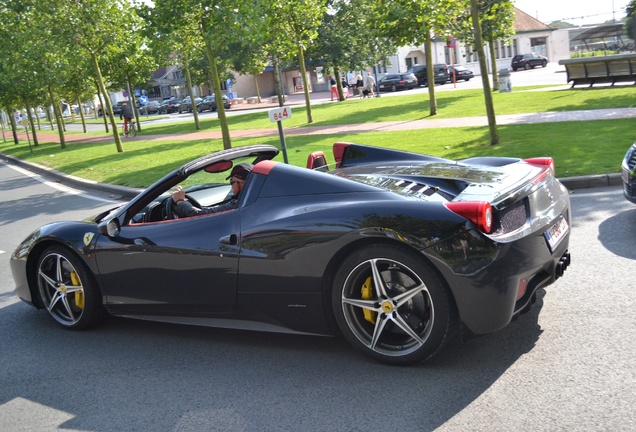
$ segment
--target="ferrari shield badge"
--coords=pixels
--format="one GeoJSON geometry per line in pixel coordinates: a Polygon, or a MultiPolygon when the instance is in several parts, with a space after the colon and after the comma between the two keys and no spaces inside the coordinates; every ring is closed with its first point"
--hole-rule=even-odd
{"type": "Polygon", "coordinates": [[[85,234],[83,239],[85,246],[88,246],[91,242],[95,234],[90,232],[85,234]]]}

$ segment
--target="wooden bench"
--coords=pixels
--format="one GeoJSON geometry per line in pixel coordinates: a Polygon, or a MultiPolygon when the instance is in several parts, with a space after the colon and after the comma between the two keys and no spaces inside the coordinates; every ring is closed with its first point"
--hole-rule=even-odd
{"type": "Polygon", "coordinates": [[[617,55],[592,57],[560,60],[558,64],[566,66],[567,78],[567,83],[572,82],[572,88],[576,85],[589,85],[591,88],[594,84],[601,83],[610,83],[613,85],[618,82],[628,82],[633,81],[636,86],[636,54],[621,54],[617,55]]]}

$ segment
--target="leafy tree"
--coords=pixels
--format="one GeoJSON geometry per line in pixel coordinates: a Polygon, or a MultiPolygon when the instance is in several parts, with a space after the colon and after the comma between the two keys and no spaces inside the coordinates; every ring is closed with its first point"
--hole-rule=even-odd
{"type": "Polygon", "coordinates": [[[625,25],[624,26],[626,34],[636,43],[636,0],[631,0],[627,5],[625,9],[626,15],[625,25]]]}
{"type": "Polygon", "coordinates": [[[481,0],[479,4],[481,27],[484,40],[488,42],[491,59],[492,70],[493,90],[498,90],[498,74],[496,66],[496,59],[495,42],[502,40],[510,40],[515,33],[514,24],[516,18],[513,5],[510,0],[481,0]]]}
{"type": "Polygon", "coordinates": [[[109,57],[116,57],[126,51],[128,47],[136,42],[134,38],[135,30],[141,27],[141,21],[137,14],[129,12],[133,9],[127,0],[50,0],[49,5],[51,12],[51,25],[57,27],[59,40],[86,57],[91,61],[96,81],[100,91],[104,95],[105,109],[110,121],[118,153],[124,151],[111,104],[105,84],[104,74],[102,70],[109,57]]]}
{"type": "Polygon", "coordinates": [[[264,30],[264,16],[263,9],[265,2],[258,0],[254,0],[250,2],[238,2],[231,0],[156,0],[154,7],[149,11],[153,15],[157,15],[153,22],[162,22],[162,28],[169,28],[175,38],[180,37],[179,33],[188,29],[198,29],[196,36],[196,42],[202,42],[208,62],[217,104],[218,116],[220,122],[224,148],[231,148],[231,143],[225,110],[223,106],[220,76],[224,71],[221,67],[227,59],[231,57],[229,51],[232,44],[238,41],[249,41],[257,39],[259,34],[264,30]]]}
{"type": "Polygon", "coordinates": [[[359,12],[369,8],[368,2],[364,0],[333,0],[323,17],[316,41],[307,50],[308,56],[317,64],[323,64],[325,71],[333,70],[340,94],[340,100],[344,100],[340,72],[342,67],[345,71],[358,70],[372,66],[386,60],[394,52],[394,48],[388,38],[382,36],[377,30],[368,14],[359,12]]]}
{"type": "Polygon", "coordinates": [[[434,87],[434,78],[432,52],[432,41],[435,35],[444,35],[451,26],[455,10],[461,10],[466,0],[395,0],[374,2],[372,9],[374,16],[374,25],[397,46],[416,45],[424,45],[426,58],[427,72],[427,82],[432,84],[428,85],[430,104],[430,115],[437,115],[437,106],[434,87]]]}
{"type": "Polygon", "coordinates": [[[321,19],[327,7],[326,0],[293,0],[283,1],[277,0],[271,2],[268,9],[269,25],[270,32],[287,41],[294,41],[297,57],[303,84],[308,124],[313,122],[309,92],[309,84],[307,80],[307,74],[305,52],[317,37],[321,19]]]}
{"type": "MultiPolygon", "coordinates": [[[[485,58],[484,45],[481,31],[480,12],[478,0],[470,0],[471,19],[473,26],[475,46],[478,52],[478,57],[481,71],[487,71],[487,67],[485,58]]],[[[488,79],[488,74],[482,72],[481,76],[484,92],[485,102],[491,139],[491,145],[495,145],[500,142],[493,102],[488,79]]]]}

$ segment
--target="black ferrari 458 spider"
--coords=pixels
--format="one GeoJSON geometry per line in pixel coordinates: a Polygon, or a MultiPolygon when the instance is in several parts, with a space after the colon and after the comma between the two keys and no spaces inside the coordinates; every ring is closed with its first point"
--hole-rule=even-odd
{"type": "Polygon", "coordinates": [[[307,169],[273,161],[279,151],[273,146],[259,145],[226,150],[198,159],[168,174],[130,202],[82,222],[60,222],[47,225],[32,233],[10,256],[18,297],[38,308],[44,308],[58,324],[69,329],[82,329],[95,324],[107,314],[167,322],[318,335],[341,334],[353,345],[377,360],[394,364],[414,364],[432,357],[461,327],[463,336],[482,335],[502,328],[533,304],[537,290],[551,284],[561,276],[570,262],[568,247],[571,219],[568,192],[556,178],[552,158],[528,159],[481,157],[457,161],[350,143],[334,143],[335,164],[327,165],[320,151],[309,156],[307,169]],[[196,206],[209,206],[228,200],[231,193],[226,178],[231,167],[242,162],[254,163],[234,211],[177,219],[169,191],[179,183],[185,187],[188,200],[196,206]]]}

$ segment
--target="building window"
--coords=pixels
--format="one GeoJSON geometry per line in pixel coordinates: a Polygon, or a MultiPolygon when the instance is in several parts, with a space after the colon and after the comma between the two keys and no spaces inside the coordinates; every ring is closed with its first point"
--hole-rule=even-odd
{"type": "Polygon", "coordinates": [[[513,47],[513,53],[515,56],[518,55],[517,39],[513,39],[512,43],[513,47]]]}
{"type": "Polygon", "coordinates": [[[495,58],[498,59],[500,58],[500,42],[498,41],[494,41],[493,46],[494,44],[495,58]]]}
{"type": "Polygon", "coordinates": [[[547,50],[547,41],[546,37],[540,37],[536,38],[530,38],[532,52],[533,52],[540,55],[546,56],[547,50]]]}

